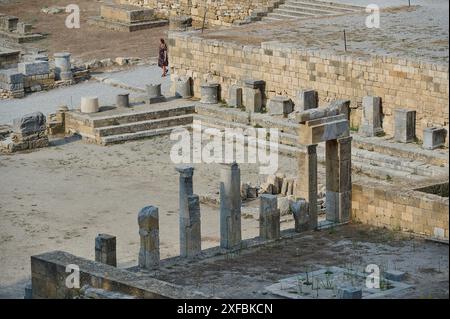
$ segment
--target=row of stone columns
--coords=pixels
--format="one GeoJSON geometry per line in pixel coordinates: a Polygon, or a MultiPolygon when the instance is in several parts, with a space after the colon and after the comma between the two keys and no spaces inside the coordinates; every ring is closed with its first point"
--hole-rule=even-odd
{"type": "MultiPolygon", "coordinates": [[[[193,187],[193,179],[194,167],[187,165],[182,165],[175,167],[179,174],[179,203],[180,257],[193,257],[201,253],[201,225],[199,196],[194,194],[193,187]]],[[[241,218],[240,169],[237,163],[223,165],[221,171],[220,194],[220,248],[225,249],[239,248],[242,240],[241,233],[241,218]]],[[[159,212],[157,207],[149,206],[142,209],[138,215],[140,246],[138,264],[140,268],[150,270],[158,268],[160,261],[159,238],[159,212]]],[[[280,239],[280,214],[277,204],[277,195],[261,194],[260,199],[260,237],[267,240],[280,239]]],[[[111,265],[116,267],[116,237],[100,233],[95,240],[95,251],[96,261],[111,265]]]]}

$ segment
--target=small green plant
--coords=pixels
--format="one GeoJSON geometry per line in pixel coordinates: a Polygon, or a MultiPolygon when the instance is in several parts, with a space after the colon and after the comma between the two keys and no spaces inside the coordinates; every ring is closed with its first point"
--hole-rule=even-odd
{"type": "Polygon", "coordinates": [[[386,174],[386,180],[388,181],[392,181],[392,177],[388,174],[387,176],[386,174]]]}

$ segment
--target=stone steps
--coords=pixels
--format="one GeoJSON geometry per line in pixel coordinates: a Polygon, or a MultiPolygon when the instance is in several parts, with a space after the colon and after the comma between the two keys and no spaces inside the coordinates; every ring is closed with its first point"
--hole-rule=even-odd
{"type": "Polygon", "coordinates": [[[101,127],[96,129],[96,135],[99,137],[103,137],[115,135],[120,135],[132,133],[136,133],[140,132],[169,127],[174,127],[186,125],[192,123],[193,115],[179,115],[181,116],[165,117],[160,119],[156,119],[129,123],[117,125],[101,127]]]}
{"type": "Polygon", "coordinates": [[[268,13],[266,17],[262,18],[263,21],[271,21],[288,20],[302,18],[313,17],[342,14],[355,12],[364,9],[361,7],[337,3],[311,0],[305,0],[297,1],[293,0],[291,1],[287,1],[274,10],[270,13],[268,13]]]}
{"type": "Polygon", "coordinates": [[[147,130],[131,133],[107,136],[101,138],[101,144],[106,146],[107,145],[122,143],[128,141],[141,139],[170,134],[174,129],[183,129],[181,128],[190,129],[190,124],[185,126],[178,126],[170,127],[155,129],[147,130]]]}
{"type": "Polygon", "coordinates": [[[152,111],[144,110],[136,112],[123,113],[121,114],[104,116],[100,116],[90,119],[91,123],[94,128],[98,128],[107,126],[111,126],[130,123],[134,122],[138,122],[158,119],[159,118],[172,117],[185,115],[189,114],[193,114],[195,111],[195,105],[189,105],[187,106],[181,106],[176,108],[162,109],[152,111]]]}

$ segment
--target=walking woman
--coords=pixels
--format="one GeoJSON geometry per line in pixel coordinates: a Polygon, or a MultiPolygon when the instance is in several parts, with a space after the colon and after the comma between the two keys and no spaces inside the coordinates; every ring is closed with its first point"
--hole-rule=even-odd
{"type": "Polygon", "coordinates": [[[162,68],[163,72],[162,77],[164,77],[167,75],[168,69],[167,70],[168,64],[168,49],[164,39],[161,38],[160,40],[159,51],[158,66],[162,68]]]}

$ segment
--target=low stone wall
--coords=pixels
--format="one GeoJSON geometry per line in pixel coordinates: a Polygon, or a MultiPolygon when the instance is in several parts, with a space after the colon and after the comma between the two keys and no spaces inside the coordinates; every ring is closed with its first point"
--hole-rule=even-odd
{"type": "Polygon", "coordinates": [[[431,126],[446,126],[449,122],[448,97],[448,65],[435,64],[389,57],[360,58],[301,49],[292,44],[282,44],[268,41],[259,46],[244,45],[200,37],[198,33],[169,33],[169,57],[173,75],[187,75],[193,77],[195,97],[199,97],[200,83],[206,80],[213,81],[221,84],[224,98],[228,95],[228,88],[235,83],[242,84],[243,80],[249,78],[264,80],[266,84],[266,94],[269,98],[275,95],[286,95],[295,100],[298,90],[308,88],[317,90],[321,100],[344,99],[351,99],[351,126],[356,129],[360,125],[362,97],[369,95],[382,97],[383,127],[386,134],[393,135],[394,129],[394,109],[404,108],[417,111],[416,134],[421,140],[423,128],[431,126]]]}
{"type": "Polygon", "coordinates": [[[167,18],[171,15],[187,15],[192,17],[194,24],[198,25],[202,23],[206,11],[206,21],[208,25],[230,25],[237,21],[241,21],[252,15],[255,9],[267,11],[269,7],[273,7],[276,1],[272,0],[184,0],[119,0],[123,4],[131,4],[153,8],[160,17],[167,18]]]}
{"type": "Polygon", "coordinates": [[[54,251],[31,257],[32,299],[65,299],[78,297],[81,287],[88,285],[93,288],[97,288],[133,296],[140,298],[150,299],[171,298],[181,299],[196,298],[205,298],[209,296],[193,291],[188,291],[183,287],[149,277],[143,278],[135,273],[104,264],[78,257],[62,251],[54,251]],[[79,267],[80,273],[80,288],[67,288],[66,283],[66,279],[73,271],[66,272],[67,265],[75,265],[79,267]]]}
{"type": "Polygon", "coordinates": [[[16,67],[20,60],[20,51],[16,50],[2,49],[0,49],[0,69],[5,68],[11,68],[16,67]]]}
{"type": "Polygon", "coordinates": [[[371,184],[368,182],[363,184],[353,183],[352,204],[352,215],[353,221],[358,221],[363,223],[385,228],[410,232],[429,237],[449,240],[449,198],[414,190],[401,189],[397,186],[379,185],[371,184]]]}

